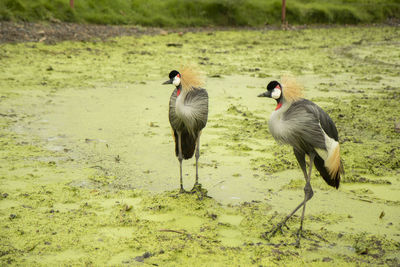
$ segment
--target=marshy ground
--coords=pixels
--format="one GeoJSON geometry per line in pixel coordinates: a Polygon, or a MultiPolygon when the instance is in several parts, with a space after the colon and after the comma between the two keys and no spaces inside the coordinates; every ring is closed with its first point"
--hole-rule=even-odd
{"type": "MultiPolygon", "coordinates": [[[[395,266],[400,265],[400,27],[374,26],[370,27],[340,27],[283,31],[279,30],[212,30],[168,34],[164,31],[100,40],[39,42],[1,43],[0,50],[0,263],[19,265],[104,265],[242,265],[358,265],[383,264],[395,266]],[[300,249],[293,246],[300,216],[289,221],[290,230],[267,241],[260,237],[303,199],[304,179],[290,147],[278,146],[269,133],[267,121],[275,105],[274,100],[257,98],[269,81],[291,73],[306,88],[305,97],[317,103],[329,113],[337,125],[346,174],[338,191],[328,187],[314,171],[312,181],[315,195],[307,205],[305,221],[306,236],[300,249]],[[170,71],[186,63],[196,63],[206,75],[210,104],[209,122],[201,137],[200,180],[209,197],[201,199],[196,195],[178,194],[179,171],[168,119],[168,101],[173,88],[161,85],[170,71]]],[[[184,185],[189,190],[194,182],[195,167],[193,159],[184,162],[184,185]]]]}

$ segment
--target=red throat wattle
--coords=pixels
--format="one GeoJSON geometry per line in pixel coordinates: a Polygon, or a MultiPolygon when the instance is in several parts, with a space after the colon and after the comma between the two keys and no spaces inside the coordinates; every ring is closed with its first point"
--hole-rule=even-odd
{"type": "Polygon", "coordinates": [[[181,92],[181,89],[179,87],[177,90],[177,96],[179,96],[181,92]]]}
{"type": "Polygon", "coordinates": [[[277,109],[281,108],[282,104],[282,102],[279,102],[275,109],[275,110],[279,110],[277,109]]]}

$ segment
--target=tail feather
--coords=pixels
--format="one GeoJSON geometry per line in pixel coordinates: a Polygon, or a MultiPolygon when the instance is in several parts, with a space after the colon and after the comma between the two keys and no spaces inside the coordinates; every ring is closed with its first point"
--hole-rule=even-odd
{"type": "MultiPolygon", "coordinates": [[[[181,140],[182,144],[181,145],[183,157],[183,159],[189,159],[193,157],[196,146],[196,142],[197,136],[190,135],[188,131],[182,131],[181,136],[181,140]]],[[[179,156],[178,137],[176,130],[175,132],[174,130],[175,148],[176,156],[179,156]]]]}
{"type": "Polygon", "coordinates": [[[338,164],[335,165],[339,167],[338,168],[336,172],[331,169],[326,167],[326,164],[324,160],[318,155],[316,155],[314,159],[314,164],[317,170],[318,170],[320,174],[327,184],[338,189],[340,184],[340,179],[341,179],[340,175],[343,173],[343,169],[342,164],[340,160],[340,158],[338,158],[338,164]]]}

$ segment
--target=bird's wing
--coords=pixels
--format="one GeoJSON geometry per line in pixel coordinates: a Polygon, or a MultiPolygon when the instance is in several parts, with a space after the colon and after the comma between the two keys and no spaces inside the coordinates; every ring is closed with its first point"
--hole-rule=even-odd
{"type": "Polygon", "coordinates": [[[338,142],[338,132],[336,127],[333,121],[327,113],[321,108],[315,104],[310,101],[309,107],[318,119],[320,126],[323,130],[325,137],[325,141],[326,147],[325,151],[320,150],[316,149],[317,154],[314,160],[314,164],[321,175],[328,185],[338,188],[340,183],[341,174],[344,174],[344,170],[343,165],[340,159],[340,146],[338,142]]]}
{"type": "Polygon", "coordinates": [[[284,114],[284,119],[289,130],[290,134],[288,134],[286,142],[290,144],[296,148],[300,151],[302,150],[306,152],[312,151],[316,148],[321,149],[326,149],[324,134],[321,128],[321,125],[319,121],[319,113],[318,106],[312,102],[306,99],[302,99],[293,103],[284,114]]]}
{"type": "Polygon", "coordinates": [[[320,107],[314,103],[308,100],[304,99],[305,107],[310,113],[314,114],[315,118],[318,119],[319,122],[322,128],[329,137],[335,139],[333,140],[338,141],[338,133],[335,125],[333,121],[327,113],[320,107]]]}
{"type": "MultiPolygon", "coordinates": [[[[340,158],[339,150],[338,135],[336,127],[329,115],[314,103],[308,100],[303,99],[293,103],[289,109],[289,119],[298,120],[293,135],[297,136],[296,144],[302,144],[302,149],[306,152],[310,152],[315,151],[316,153],[314,160],[314,164],[321,175],[326,182],[333,187],[338,188],[340,181],[340,174],[343,173],[343,167],[340,158]],[[299,122],[304,126],[299,127],[299,122]]],[[[295,149],[299,149],[294,145],[295,149]]]]}
{"type": "Polygon", "coordinates": [[[338,141],[338,132],[336,126],[330,116],[323,110],[318,106],[314,105],[317,107],[319,116],[319,119],[321,126],[328,136],[336,141],[338,141]]]}
{"type": "Polygon", "coordinates": [[[171,127],[175,130],[179,127],[179,122],[176,113],[175,109],[176,103],[177,93],[177,89],[175,89],[171,95],[169,103],[169,119],[171,127]]]}

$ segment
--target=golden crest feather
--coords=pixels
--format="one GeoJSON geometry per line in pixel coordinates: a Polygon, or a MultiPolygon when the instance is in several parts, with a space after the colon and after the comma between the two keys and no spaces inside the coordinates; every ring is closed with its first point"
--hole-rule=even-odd
{"type": "Polygon", "coordinates": [[[192,66],[184,66],[181,70],[180,72],[181,76],[181,82],[183,90],[188,91],[190,91],[200,87],[204,85],[204,79],[202,74],[196,67],[192,66]]]}
{"type": "Polygon", "coordinates": [[[285,101],[293,102],[298,100],[303,97],[303,93],[304,87],[298,83],[294,77],[288,76],[284,76],[281,78],[283,89],[283,97],[287,100],[285,101]]]}

